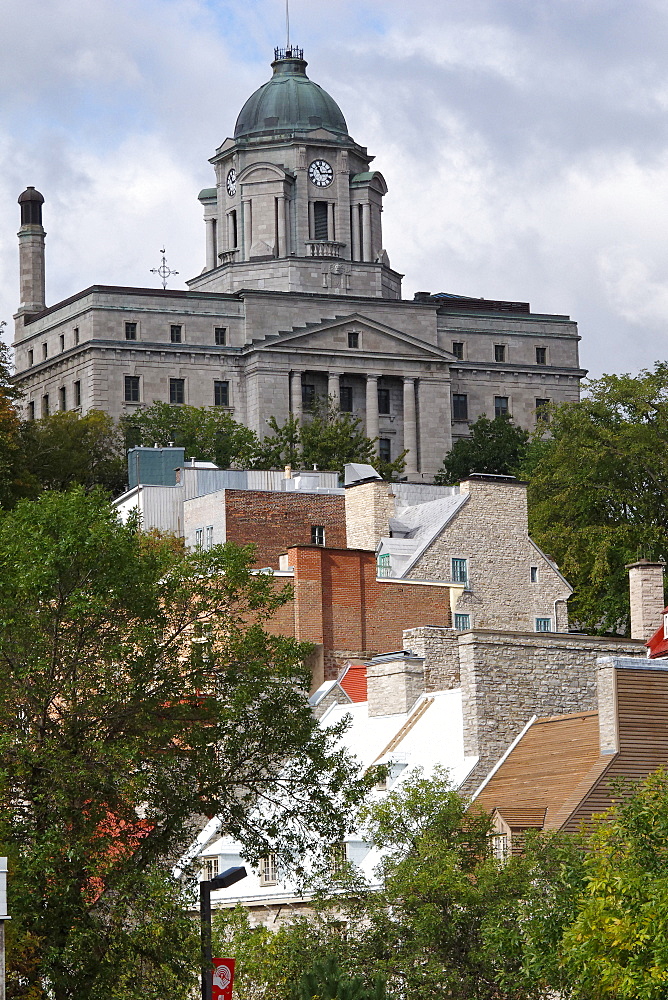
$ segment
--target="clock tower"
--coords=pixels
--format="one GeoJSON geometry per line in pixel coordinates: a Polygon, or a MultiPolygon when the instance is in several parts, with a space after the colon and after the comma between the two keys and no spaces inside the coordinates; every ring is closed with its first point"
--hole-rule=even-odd
{"type": "Polygon", "coordinates": [[[206,267],[201,274],[187,283],[192,290],[229,293],[242,289],[337,294],[393,299],[401,298],[401,275],[391,269],[382,242],[382,199],[388,189],[382,174],[371,169],[372,156],[351,138],[342,112],[331,96],[307,77],[302,49],[275,50],[272,78],[246,101],[237,119],[234,136],[225,140],[211,160],[216,172],[216,186],[200,192],[206,227],[206,267]]]}

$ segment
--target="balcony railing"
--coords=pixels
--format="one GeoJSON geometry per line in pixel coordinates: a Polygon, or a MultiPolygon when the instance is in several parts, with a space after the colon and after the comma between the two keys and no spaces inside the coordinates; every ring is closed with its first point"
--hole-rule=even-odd
{"type": "Polygon", "coordinates": [[[219,262],[221,266],[234,262],[238,253],[238,248],[233,249],[221,252],[218,255],[219,262]]]}
{"type": "Polygon", "coordinates": [[[341,254],[341,250],[346,244],[334,241],[306,241],[307,248],[310,248],[310,256],[315,257],[339,258],[341,254]]]}

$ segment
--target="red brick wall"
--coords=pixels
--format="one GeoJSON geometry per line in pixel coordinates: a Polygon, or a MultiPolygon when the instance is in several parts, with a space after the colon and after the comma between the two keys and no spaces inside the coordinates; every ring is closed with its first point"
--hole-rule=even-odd
{"type": "Polygon", "coordinates": [[[311,527],[316,524],[325,527],[325,542],[327,546],[346,547],[345,503],[344,496],[308,494],[297,492],[283,493],[263,491],[229,490],[225,491],[226,505],[226,539],[237,544],[254,543],[257,547],[256,566],[278,568],[278,557],[290,547],[311,544],[311,527]]]}
{"type": "Polygon", "coordinates": [[[346,658],[354,656],[368,656],[403,648],[403,630],[426,625],[449,627],[451,623],[448,587],[376,580],[376,562],[374,554],[364,550],[309,547],[292,548],[288,553],[290,565],[295,568],[294,585],[295,598],[291,606],[292,622],[289,607],[283,608],[273,623],[273,630],[293,635],[301,641],[309,641],[323,646],[325,657],[325,678],[335,677],[346,658]]]}

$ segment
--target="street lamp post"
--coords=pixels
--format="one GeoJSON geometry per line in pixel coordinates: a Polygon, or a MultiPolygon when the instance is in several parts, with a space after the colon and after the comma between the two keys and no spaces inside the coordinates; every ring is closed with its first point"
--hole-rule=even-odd
{"type": "MultiPolygon", "coordinates": [[[[239,866],[230,868],[210,880],[200,881],[201,954],[201,994],[202,1000],[211,1000],[212,992],[212,961],[211,938],[211,890],[229,887],[247,876],[245,867],[239,866]]],[[[4,993],[0,998],[0,1000],[4,1000],[4,993]]]]}

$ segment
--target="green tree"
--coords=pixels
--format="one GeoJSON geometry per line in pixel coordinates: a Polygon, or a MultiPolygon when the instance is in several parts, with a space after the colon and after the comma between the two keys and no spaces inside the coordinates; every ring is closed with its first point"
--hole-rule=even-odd
{"type": "Polygon", "coordinates": [[[124,419],[124,425],[127,448],[139,445],[165,447],[173,445],[185,448],[187,457],[214,462],[221,468],[247,468],[252,466],[258,445],[258,439],[254,432],[234,420],[228,411],[220,407],[198,407],[155,402],[148,406],[139,408],[124,419]]]}
{"type": "Polygon", "coordinates": [[[22,422],[20,430],[20,445],[26,480],[24,495],[35,496],[43,490],[63,490],[77,484],[88,489],[98,485],[117,496],[127,485],[127,467],[122,433],[111,417],[99,410],[93,410],[82,416],[77,411],[63,411],[38,420],[22,422]]]}
{"type": "Polygon", "coordinates": [[[81,997],[189,996],[193,939],[177,916],[189,887],[174,882],[169,868],[191,840],[200,814],[224,816],[226,832],[242,841],[250,859],[275,850],[284,864],[298,868],[316,843],[339,839],[366,785],[338,743],[338,731],[319,728],[305,700],[310,680],[303,666],[306,647],[266,632],[265,625],[290,594],[276,589],[270,575],[250,573],[253,551],[228,545],[189,554],[168,539],[144,536],[133,524],[122,525],[102,495],[79,488],[67,494],[49,492],[0,516],[0,851],[12,859],[10,878],[16,996],[81,997]]]}
{"type": "Polygon", "coordinates": [[[601,632],[629,632],[628,578],[625,566],[641,557],[668,559],[668,471],[662,457],[668,444],[668,365],[662,362],[635,377],[628,375],[609,375],[589,383],[585,400],[553,408],[550,439],[539,452],[529,474],[530,530],[533,538],[553,557],[576,590],[569,604],[570,616],[582,630],[601,632]]]}
{"type": "Polygon", "coordinates": [[[465,480],[470,473],[477,473],[515,475],[524,460],[530,440],[529,433],[516,426],[508,415],[499,416],[490,421],[484,414],[471,427],[470,436],[457,441],[445,459],[435,478],[435,482],[441,485],[449,485],[465,480]]]}
{"type": "Polygon", "coordinates": [[[361,420],[352,413],[341,412],[330,402],[326,405],[315,404],[302,422],[291,417],[281,426],[274,417],[270,418],[269,424],[272,434],[264,438],[259,448],[255,462],[256,468],[277,468],[289,464],[299,468],[310,469],[315,466],[319,469],[337,471],[343,476],[344,465],[353,462],[371,464],[386,479],[395,479],[402,473],[405,466],[405,451],[392,462],[381,461],[376,452],[375,441],[365,435],[361,427],[361,420]]]}
{"type": "MultiPolygon", "coordinates": [[[[0,507],[12,505],[26,487],[20,445],[20,420],[16,404],[22,395],[12,382],[9,348],[0,340],[0,507]]],[[[3,320],[0,324],[0,337],[6,324],[3,320]]]]}
{"type": "Polygon", "coordinates": [[[362,975],[351,976],[341,971],[335,956],[315,963],[312,968],[304,972],[298,985],[293,990],[293,1000],[385,1000],[385,986],[381,977],[376,978],[373,987],[368,988],[362,975]]]}
{"type": "Polygon", "coordinates": [[[668,985],[668,776],[664,770],[649,776],[635,792],[599,820],[589,840],[584,862],[585,882],[576,917],[564,932],[561,944],[562,960],[568,970],[574,990],[578,996],[619,1000],[664,1000],[668,985]]]}

